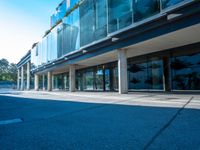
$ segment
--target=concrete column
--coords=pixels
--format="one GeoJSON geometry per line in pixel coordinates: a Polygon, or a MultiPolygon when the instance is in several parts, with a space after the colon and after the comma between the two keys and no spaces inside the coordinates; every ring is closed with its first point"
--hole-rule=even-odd
{"type": "Polygon", "coordinates": [[[27,90],[30,90],[30,62],[28,62],[27,65],[27,90]]]}
{"type": "Polygon", "coordinates": [[[21,90],[24,90],[24,67],[22,65],[21,70],[21,90]]]}
{"type": "Polygon", "coordinates": [[[52,91],[52,73],[50,72],[48,72],[47,79],[48,77],[47,81],[48,80],[47,86],[47,90],[50,91],[52,91]]]}
{"type": "Polygon", "coordinates": [[[45,91],[45,75],[44,73],[42,77],[43,87],[43,91],[45,91]]]}
{"type": "Polygon", "coordinates": [[[52,91],[54,88],[54,75],[52,75],[52,91]]]}
{"type": "Polygon", "coordinates": [[[119,93],[122,94],[127,94],[128,92],[128,85],[127,70],[127,63],[126,50],[122,49],[119,49],[118,52],[118,77],[119,83],[118,81],[119,87],[119,93]]]}
{"type": "Polygon", "coordinates": [[[35,91],[38,91],[39,89],[39,75],[35,74],[34,76],[35,84],[34,83],[35,89],[34,87],[35,91]]]}
{"type": "Polygon", "coordinates": [[[166,91],[170,92],[172,88],[171,75],[170,59],[170,56],[166,56],[164,57],[163,58],[163,67],[164,65],[163,69],[164,67],[163,72],[163,81],[164,91],[166,91]]]}
{"type": "Polygon", "coordinates": [[[75,82],[76,84],[75,79],[75,65],[71,65],[69,71],[69,91],[71,92],[75,92],[76,91],[75,82]]]}
{"type": "Polygon", "coordinates": [[[20,69],[18,69],[17,72],[17,90],[20,90],[20,69]]]}

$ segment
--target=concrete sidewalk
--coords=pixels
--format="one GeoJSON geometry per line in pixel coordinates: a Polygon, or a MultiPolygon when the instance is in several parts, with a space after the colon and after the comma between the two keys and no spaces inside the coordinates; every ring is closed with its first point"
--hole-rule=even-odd
{"type": "Polygon", "coordinates": [[[131,149],[156,149],[161,150],[167,149],[200,150],[200,143],[200,95],[196,94],[174,94],[152,93],[132,93],[125,95],[120,95],[117,93],[108,93],[78,92],[74,93],[62,92],[43,92],[27,91],[23,92],[0,90],[0,121],[5,120],[21,118],[23,122],[4,125],[0,125],[0,149],[22,149],[26,150],[39,149],[98,149],[131,149]]]}

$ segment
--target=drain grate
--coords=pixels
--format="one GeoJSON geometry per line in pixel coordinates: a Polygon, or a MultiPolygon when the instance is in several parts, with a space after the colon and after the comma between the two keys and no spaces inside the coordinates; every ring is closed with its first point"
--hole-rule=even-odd
{"type": "Polygon", "coordinates": [[[4,120],[0,121],[0,125],[4,125],[18,123],[22,122],[24,121],[20,118],[15,118],[17,119],[4,120]]]}

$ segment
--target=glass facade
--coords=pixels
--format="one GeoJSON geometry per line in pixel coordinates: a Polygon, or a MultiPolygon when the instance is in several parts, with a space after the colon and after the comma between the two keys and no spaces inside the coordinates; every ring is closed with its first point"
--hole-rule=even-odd
{"type": "Polygon", "coordinates": [[[132,22],[133,16],[133,9],[132,5],[133,1],[131,0],[108,0],[108,32],[111,33],[129,25],[131,25],[133,21],[132,22]]]}
{"type": "Polygon", "coordinates": [[[143,59],[145,60],[139,62],[129,61],[128,66],[128,81],[129,89],[134,89],[132,90],[138,89],[142,89],[146,90],[151,89],[159,90],[163,90],[163,65],[162,60],[156,59],[151,60],[147,59],[143,59]]]}
{"type": "Polygon", "coordinates": [[[162,3],[163,9],[177,4],[184,1],[185,0],[162,0],[162,3]]]}
{"type": "Polygon", "coordinates": [[[56,90],[69,90],[69,74],[67,73],[63,73],[61,74],[53,75],[53,89],[56,90]]]}
{"type": "Polygon", "coordinates": [[[116,71],[117,67],[116,68],[116,63],[111,63],[113,64],[108,64],[100,66],[97,66],[89,68],[82,70],[78,70],[76,73],[76,86],[77,90],[84,91],[114,91],[118,89],[118,75],[116,71]]]}
{"type": "Polygon", "coordinates": [[[173,88],[175,90],[200,90],[200,53],[196,53],[196,54],[185,55],[179,56],[173,56],[171,59],[172,76],[173,88]]]}
{"type": "Polygon", "coordinates": [[[65,0],[56,8],[56,12],[51,16],[51,23],[52,27],[54,26],[47,35],[45,35],[39,43],[32,49],[31,54],[31,60],[33,68],[36,68],[42,65],[62,57],[62,56],[79,49],[84,46],[98,40],[105,38],[109,34],[124,28],[137,22],[154,15],[158,13],[162,10],[174,5],[187,0],[85,0],[80,3],[79,4],[79,0],[65,0]],[[58,26],[56,24],[59,22],[58,26]]]}
{"type": "Polygon", "coordinates": [[[151,16],[156,14],[159,13],[160,9],[160,0],[134,0],[134,20],[135,22],[151,16]]]}

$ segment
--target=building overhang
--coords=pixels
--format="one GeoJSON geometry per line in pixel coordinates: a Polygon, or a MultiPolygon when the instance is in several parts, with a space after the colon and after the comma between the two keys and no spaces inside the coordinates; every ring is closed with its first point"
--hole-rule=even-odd
{"type": "Polygon", "coordinates": [[[31,61],[31,51],[29,50],[25,56],[17,63],[17,67],[18,69],[24,65],[28,62],[31,61]]]}

